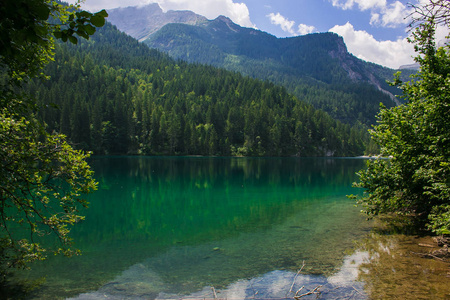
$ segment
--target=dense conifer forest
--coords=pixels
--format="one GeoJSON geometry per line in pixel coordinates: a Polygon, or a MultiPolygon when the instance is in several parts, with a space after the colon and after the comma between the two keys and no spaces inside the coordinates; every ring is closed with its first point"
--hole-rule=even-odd
{"type": "MultiPolygon", "coordinates": [[[[320,33],[288,38],[277,38],[267,33],[249,28],[243,28],[223,16],[199,25],[177,24],[167,24],[143,42],[151,47],[162,50],[174,58],[220,67],[259,79],[266,80],[285,87],[289,93],[321,110],[326,112],[335,119],[352,125],[360,123],[370,126],[376,123],[376,118],[381,102],[387,107],[393,107],[400,99],[393,99],[393,95],[401,94],[400,90],[387,84],[386,80],[393,81],[395,70],[361,60],[348,53],[345,43],[341,37],[333,33],[320,33]]],[[[402,80],[406,80],[413,71],[403,70],[402,80]]]]}
{"type": "Polygon", "coordinates": [[[51,79],[46,81],[37,80],[30,83],[28,88],[43,107],[39,112],[49,131],[61,132],[67,136],[77,148],[92,151],[96,154],[188,155],[294,156],[349,156],[362,155],[368,142],[367,128],[361,124],[352,126],[337,121],[321,111],[289,94],[285,89],[267,81],[263,82],[240,74],[213,67],[173,60],[161,52],[151,49],[108,24],[87,41],[83,41],[77,45],[58,44],[55,61],[48,66],[45,72],[51,79]]]}

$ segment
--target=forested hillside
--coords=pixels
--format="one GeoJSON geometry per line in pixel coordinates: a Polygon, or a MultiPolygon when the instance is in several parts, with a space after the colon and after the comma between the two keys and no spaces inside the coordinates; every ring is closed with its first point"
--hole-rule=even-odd
{"type": "MultiPolygon", "coordinates": [[[[221,67],[257,78],[270,81],[283,86],[298,98],[311,104],[316,108],[326,111],[335,119],[351,124],[359,122],[370,126],[375,123],[380,102],[389,107],[395,106],[398,100],[393,96],[402,92],[385,82],[393,79],[394,70],[360,60],[349,53],[342,38],[333,33],[319,33],[296,37],[280,39],[264,32],[249,28],[240,27],[224,16],[217,19],[199,24],[195,26],[186,24],[167,24],[143,42],[151,47],[159,49],[178,59],[221,67]]],[[[405,75],[412,74],[407,69],[405,75]]]]}
{"type": "Polygon", "coordinates": [[[337,156],[351,156],[363,154],[367,137],[366,128],[354,127],[334,120],[329,115],[290,95],[284,88],[217,68],[175,61],[158,51],[151,49],[107,24],[91,40],[82,42],[77,45],[58,44],[56,60],[48,66],[46,73],[52,77],[49,81],[33,81],[28,87],[44,108],[39,113],[48,126],[48,130],[62,132],[79,148],[93,150],[95,154],[195,155],[312,156],[332,155],[337,156]]]}

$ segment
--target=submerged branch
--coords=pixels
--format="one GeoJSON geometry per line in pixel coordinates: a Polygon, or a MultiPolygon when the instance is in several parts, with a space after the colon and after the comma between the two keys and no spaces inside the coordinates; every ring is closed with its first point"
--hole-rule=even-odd
{"type": "MultiPolygon", "coordinates": [[[[298,289],[293,297],[296,300],[309,295],[315,294],[319,295],[320,293],[319,289],[323,286],[321,285],[319,285],[312,290],[303,294],[299,295],[299,293],[306,287],[304,286],[303,286],[299,289],[298,289]]],[[[300,269],[296,274],[293,281],[289,291],[288,294],[293,293],[293,289],[297,278],[302,271],[305,266],[305,261],[303,261],[300,269]]]]}
{"type": "Polygon", "coordinates": [[[293,282],[289,291],[288,294],[293,292],[293,288],[295,284],[296,280],[298,276],[302,271],[305,265],[305,261],[303,261],[302,266],[295,276],[293,282]]]}
{"type": "Polygon", "coordinates": [[[314,294],[320,294],[320,293],[319,289],[323,286],[321,285],[319,285],[311,291],[308,292],[300,295],[297,294],[305,287],[303,285],[296,293],[294,297],[295,300],[302,298],[302,297],[314,294]]]}

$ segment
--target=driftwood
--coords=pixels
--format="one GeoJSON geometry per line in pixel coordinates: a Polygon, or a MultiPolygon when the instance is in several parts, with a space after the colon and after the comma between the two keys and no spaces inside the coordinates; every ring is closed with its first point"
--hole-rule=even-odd
{"type": "Polygon", "coordinates": [[[297,294],[299,294],[302,289],[303,291],[304,286],[303,286],[298,290],[294,296],[294,299],[299,299],[305,296],[314,294],[319,295],[320,293],[319,289],[323,286],[321,285],[319,285],[311,291],[308,292],[300,295],[297,294]]]}
{"type": "MultiPolygon", "coordinates": [[[[312,290],[308,292],[301,294],[299,293],[306,287],[304,286],[303,286],[299,289],[298,289],[293,297],[293,298],[297,300],[302,298],[303,297],[314,294],[319,295],[320,293],[319,289],[323,286],[321,285],[319,285],[312,290]]],[[[298,276],[302,271],[305,265],[305,261],[304,260],[300,269],[295,276],[290,289],[288,293],[293,293],[293,289],[297,278],[298,276]]]]}
{"type": "Polygon", "coordinates": [[[434,259],[439,260],[444,262],[448,262],[447,261],[445,258],[439,257],[438,256],[433,254],[434,253],[426,253],[410,252],[413,254],[421,257],[424,258],[434,259]]]}
{"type": "Polygon", "coordinates": [[[434,238],[433,237],[434,241],[438,244],[437,245],[441,247],[446,245],[446,246],[450,247],[450,237],[448,236],[439,236],[434,238]]]}
{"type": "Polygon", "coordinates": [[[305,261],[303,261],[302,266],[295,276],[290,289],[288,293],[288,294],[293,292],[293,288],[295,284],[295,282],[298,276],[302,271],[305,265],[305,261]]]}
{"type": "Polygon", "coordinates": [[[439,236],[441,237],[437,237],[433,238],[437,245],[435,245],[419,243],[419,246],[423,247],[432,248],[440,247],[439,249],[432,251],[428,253],[423,253],[411,252],[414,254],[424,258],[428,258],[435,259],[446,262],[450,261],[450,249],[449,245],[450,243],[450,239],[449,237],[439,236]]]}
{"type": "Polygon", "coordinates": [[[435,246],[433,245],[420,243],[418,245],[421,247],[435,248],[435,246]]]}

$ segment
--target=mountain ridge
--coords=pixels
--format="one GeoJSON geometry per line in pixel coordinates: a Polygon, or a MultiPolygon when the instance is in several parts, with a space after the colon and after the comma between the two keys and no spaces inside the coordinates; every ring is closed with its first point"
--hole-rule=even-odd
{"type": "MultiPolygon", "coordinates": [[[[361,60],[349,53],[342,37],[334,33],[327,32],[287,38],[278,38],[268,33],[252,28],[242,27],[234,23],[228,17],[220,16],[215,19],[189,24],[185,22],[166,23],[155,30],[146,39],[142,39],[143,43],[167,53],[172,57],[190,62],[210,65],[223,68],[256,78],[273,82],[282,85],[299,98],[327,112],[336,119],[352,124],[359,122],[370,125],[375,123],[380,101],[389,108],[400,103],[395,96],[401,91],[385,82],[393,78],[394,70],[361,60]],[[319,100],[315,94],[321,94],[319,100]]],[[[114,16],[119,11],[114,11],[110,15],[114,16]]]]}

